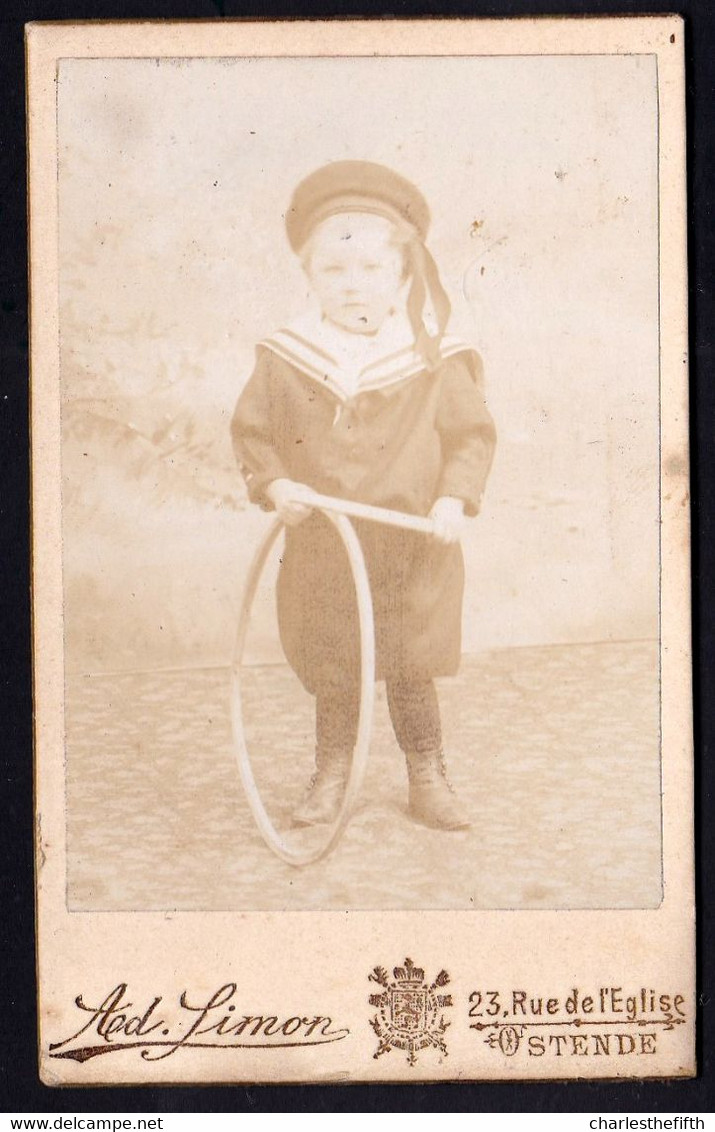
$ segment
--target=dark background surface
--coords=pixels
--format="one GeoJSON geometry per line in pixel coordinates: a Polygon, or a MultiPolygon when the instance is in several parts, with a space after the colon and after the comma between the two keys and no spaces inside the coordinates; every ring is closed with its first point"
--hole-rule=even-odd
{"type": "Polygon", "coordinates": [[[226,0],[96,0],[5,0],[0,17],[0,207],[0,394],[1,528],[3,703],[2,781],[5,801],[0,823],[2,886],[0,949],[5,976],[0,981],[0,1110],[7,1112],[265,1112],[514,1111],[537,1112],[712,1112],[713,1007],[712,978],[713,776],[711,758],[714,717],[715,622],[711,580],[715,566],[715,489],[712,454],[712,427],[715,393],[712,370],[714,289],[713,152],[715,137],[715,13],[709,0],[590,1],[496,0],[489,2],[352,0],[349,4],[316,0],[258,2],[226,0]],[[667,13],[676,10],[686,18],[690,294],[695,702],[698,850],[699,956],[698,1078],[688,1081],[516,1084],[297,1086],[48,1089],[37,1078],[34,965],[34,912],[32,860],[32,718],[31,711],[27,288],[23,24],[30,20],[289,18],[370,17],[498,17],[667,13]]]}

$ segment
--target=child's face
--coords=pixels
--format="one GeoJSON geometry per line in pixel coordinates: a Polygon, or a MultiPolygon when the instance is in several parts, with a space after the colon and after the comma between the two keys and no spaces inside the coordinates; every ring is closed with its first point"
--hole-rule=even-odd
{"type": "Polygon", "coordinates": [[[324,316],[345,330],[358,334],[371,334],[378,330],[398,301],[404,278],[404,252],[393,240],[394,232],[390,221],[378,215],[357,213],[346,213],[327,218],[313,234],[305,268],[312,287],[321,305],[324,316]]]}

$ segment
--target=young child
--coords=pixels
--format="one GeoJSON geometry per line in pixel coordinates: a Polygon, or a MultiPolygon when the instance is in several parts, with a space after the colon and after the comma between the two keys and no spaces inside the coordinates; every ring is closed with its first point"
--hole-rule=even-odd
{"type": "Polygon", "coordinates": [[[316,702],[316,769],[307,796],[293,818],[298,825],[330,822],[337,816],[356,739],[359,704],[359,635],[353,582],[339,537],[330,522],[305,501],[307,490],[433,518],[435,536],[360,521],[354,523],[365,557],[374,604],[377,680],[384,679],[395,736],[407,759],[410,816],[425,825],[449,831],[470,825],[447,780],[434,678],[456,674],[460,657],[463,563],[459,539],[466,516],[477,515],[494,452],[495,430],[483,399],[481,361],[465,344],[444,334],[451,308],[424,240],[430,220],[427,203],[414,185],[388,168],[368,162],[346,161],[327,165],[306,178],[296,189],[286,219],[288,242],[300,257],[319,308],[259,344],[255,369],[239,400],[231,427],[235,449],[252,501],[276,512],[288,528],[278,582],[279,631],[287,659],[316,702]],[[428,326],[424,315],[428,299],[436,325],[428,326]]]}

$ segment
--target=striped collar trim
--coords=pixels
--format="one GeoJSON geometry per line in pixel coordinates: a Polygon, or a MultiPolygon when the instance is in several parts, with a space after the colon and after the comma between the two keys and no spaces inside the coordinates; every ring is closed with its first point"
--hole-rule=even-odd
{"type": "MultiPolygon", "coordinates": [[[[259,345],[275,354],[344,402],[353,399],[347,389],[354,388],[354,396],[367,392],[382,392],[392,389],[425,370],[425,360],[411,345],[402,347],[364,366],[357,375],[346,375],[340,361],[324,349],[291,329],[284,329],[261,341],[259,345]]],[[[443,359],[471,349],[464,341],[455,336],[446,336],[441,340],[440,351],[443,359]]]]}

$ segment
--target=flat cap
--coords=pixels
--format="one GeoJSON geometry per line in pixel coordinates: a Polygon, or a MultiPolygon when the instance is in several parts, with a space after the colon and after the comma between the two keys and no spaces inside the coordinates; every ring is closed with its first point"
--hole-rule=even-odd
{"type": "Polygon", "coordinates": [[[376,163],[361,161],[339,161],[319,168],[299,183],[293,195],[286,217],[286,228],[289,242],[294,251],[299,251],[305,243],[314,227],[329,216],[342,212],[372,212],[411,226],[423,241],[430,224],[430,209],[420,191],[407,179],[385,166],[376,163]]]}

